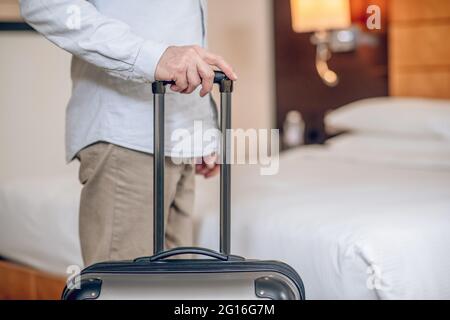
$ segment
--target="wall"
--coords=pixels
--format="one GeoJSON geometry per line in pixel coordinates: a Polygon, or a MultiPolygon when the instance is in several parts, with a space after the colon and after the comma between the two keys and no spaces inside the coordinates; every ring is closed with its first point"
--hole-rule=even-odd
{"type": "Polygon", "coordinates": [[[52,45],[42,37],[32,32],[0,32],[0,39],[0,155],[0,179],[17,176],[58,174],[72,169],[65,166],[64,153],[64,129],[65,107],[69,97],[71,84],[69,76],[70,64],[70,55],[52,45]]]}
{"type": "Polygon", "coordinates": [[[390,18],[389,56],[390,66],[390,94],[397,96],[414,96],[450,99],[450,45],[448,39],[450,31],[450,0],[430,0],[426,1],[418,0],[391,0],[389,4],[391,13],[390,18]]]}
{"type": "MultiPolygon", "coordinates": [[[[70,95],[70,55],[59,49],[37,34],[30,32],[0,32],[0,179],[17,176],[39,175],[43,176],[74,172],[75,168],[66,166],[64,158],[64,127],[65,107],[70,95]]],[[[251,128],[249,127],[264,128],[271,127],[273,122],[272,112],[273,108],[272,17],[270,0],[223,1],[217,0],[209,0],[209,41],[211,50],[224,56],[232,63],[239,76],[234,99],[234,127],[251,128]]]]}
{"type": "Polygon", "coordinates": [[[273,43],[273,17],[271,0],[210,0],[208,4],[209,8],[209,49],[225,57],[233,66],[239,77],[234,95],[233,120],[233,128],[272,128],[274,124],[274,82],[273,43]]]}

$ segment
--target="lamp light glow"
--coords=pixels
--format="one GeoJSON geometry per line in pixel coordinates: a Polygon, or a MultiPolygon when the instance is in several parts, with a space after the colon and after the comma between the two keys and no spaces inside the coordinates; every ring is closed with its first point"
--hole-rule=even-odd
{"type": "Polygon", "coordinates": [[[350,27],[351,23],[351,13],[349,0],[291,0],[292,27],[294,31],[299,33],[306,32],[311,32],[320,30],[341,29],[350,27]]]}

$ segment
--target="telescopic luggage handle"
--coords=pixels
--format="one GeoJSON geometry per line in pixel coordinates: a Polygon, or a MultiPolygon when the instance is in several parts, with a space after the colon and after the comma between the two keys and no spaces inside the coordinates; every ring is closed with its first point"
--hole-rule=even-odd
{"type": "MultiPolygon", "coordinates": [[[[227,86],[231,86],[228,89],[231,93],[233,90],[233,81],[228,78],[223,72],[219,71],[215,71],[214,74],[214,84],[218,84],[220,87],[220,91],[227,91],[227,87],[227,86]]],[[[164,94],[165,92],[165,86],[170,85],[174,85],[176,81],[168,81],[162,80],[164,81],[155,81],[152,86],[153,91],[154,95],[156,93],[160,93],[164,94]]]]}
{"type": "MultiPolygon", "coordinates": [[[[230,186],[231,180],[229,155],[230,157],[231,142],[228,129],[231,129],[231,94],[233,90],[233,81],[228,78],[223,72],[215,71],[214,83],[219,85],[221,100],[220,117],[221,141],[220,160],[221,158],[220,179],[220,252],[225,255],[230,255],[230,186]]],[[[164,220],[164,97],[166,90],[166,86],[175,83],[172,81],[155,81],[152,85],[152,89],[154,97],[154,169],[153,193],[154,215],[154,255],[164,251],[164,241],[165,237],[164,220]]]]}

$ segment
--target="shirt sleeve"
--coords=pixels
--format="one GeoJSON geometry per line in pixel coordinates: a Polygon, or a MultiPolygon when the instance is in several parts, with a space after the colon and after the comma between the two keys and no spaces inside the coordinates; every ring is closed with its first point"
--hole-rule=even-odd
{"type": "Polygon", "coordinates": [[[21,13],[26,22],[52,42],[63,49],[84,60],[103,69],[111,75],[138,82],[151,82],[155,80],[154,76],[159,59],[168,46],[163,43],[144,39],[133,32],[129,25],[119,20],[108,17],[102,14],[90,3],[84,0],[20,0],[21,13]]]}

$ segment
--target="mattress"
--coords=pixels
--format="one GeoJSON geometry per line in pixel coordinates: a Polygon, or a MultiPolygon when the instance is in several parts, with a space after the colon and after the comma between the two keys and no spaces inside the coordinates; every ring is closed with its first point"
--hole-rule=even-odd
{"type": "Polygon", "coordinates": [[[81,187],[78,181],[75,164],[73,170],[68,170],[70,174],[52,177],[19,177],[0,182],[0,256],[9,260],[30,266],[39,270],[61,276],[65,276],[67,271],[77,270],[68,268],[73,265],[74,268],[83,267],[78,232],[78,218],[79,198],[81,187]]]}
{"type": "MultiPolygon", "coordinates": [[[[250,258],[282,260],[293,266],[304,280],[307,298],[312,299],[450,299],[450,233],[450,142],[418,139],[411,140],[367,135],[349,135],[335,138],[325,147],[303,147],[281,155],[279,174],[272,176],[261,176],[258,166],[235,166],[233,170],[232,193],[232,252],[250,258]]],[[[218,207],[216,181],[204,181],[199,186],[198,208],[204,213],[198,232],[198,244],[217,249],[218,207]],[[215,193],[208,197],[207,192],[215,193]]]]}

